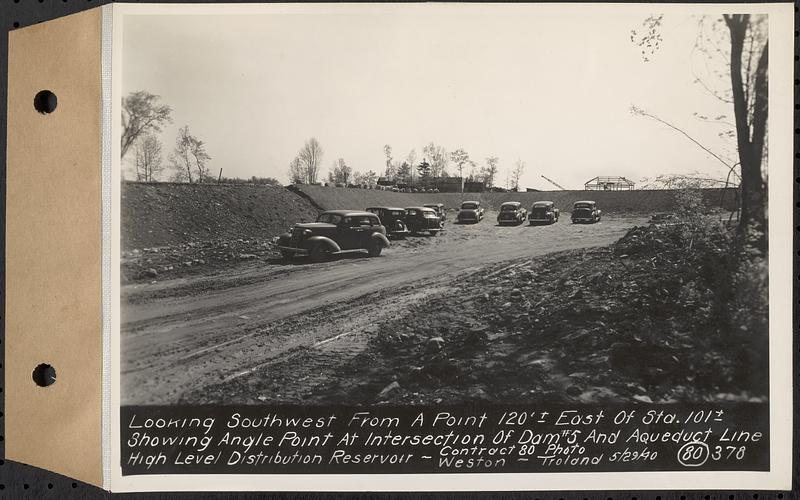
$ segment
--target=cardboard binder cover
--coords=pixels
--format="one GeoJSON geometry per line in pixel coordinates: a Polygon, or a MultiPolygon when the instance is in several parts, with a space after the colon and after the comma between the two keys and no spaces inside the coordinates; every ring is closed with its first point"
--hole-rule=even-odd
{"type": "Polygon", "coordinates": [[[101,9],[92,10],[9,33],[5,316],[6,432],[6,458],[57,472],[96,485],[101,485],[101,378],[102,374],[101,249],[101,9]],[[47,89],[57,96],[57,108],[47,115],[34,109],[34,95],[47,89]],[[56,370],[56,382],[46,387],[38,387],[31,376],[35,368],[45,362],[56,370]]]}

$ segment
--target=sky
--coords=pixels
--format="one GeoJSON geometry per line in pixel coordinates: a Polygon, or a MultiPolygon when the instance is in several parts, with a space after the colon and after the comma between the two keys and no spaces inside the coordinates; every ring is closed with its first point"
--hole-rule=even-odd
{"type": "Polygon", "coordinates": [[[507,174],[519,159],[526,164],[520,187],[553,189],[541,176],[547,176],[566,188],[581,188],[586,181],[598,175],[621,175],[636,182],[659,175],[699,172],[723,180],[728,169],[683,136],[652,120],[631,114],[633,104],[681,127],[711,149],[731,155],[733,144],[717,136],[729,126],[700,122],[694,114],[733,116],[732,108],[709,95],[694,79],[700,60],[692,52],[698,29],[696,16],[671,14],[664,17],[662,48],[646,63],[630,38],[632,29],[639,28],[646,15],[609,4],[603,9],[537,9],[535,4],[510,12],[501,5],[436,9],[418,3],[414,8],[368,9],[337,13],[335,4],[324,13],[294,13],[243,15],[126,15],[123,22],[122,93],[144,90],[158,95],[173,109],[173,121],[160,135],[166,153],[173,148],[178,128],[185,125],[207,145],[213,176],[222,168],[224,177],[270,176],[288,183],[288,164],[309,137],[317,137],[323,148],[323,176],[339,157],[355,170],[382,173],[385,167],[384,145],[389,144],[400,161],[414,148],[420,161],[423,146],[433,141],[451,151],[463,147],[480,168],[490,155],[500,158],[500,170],[495,184],[505,186],[507,174]]]}

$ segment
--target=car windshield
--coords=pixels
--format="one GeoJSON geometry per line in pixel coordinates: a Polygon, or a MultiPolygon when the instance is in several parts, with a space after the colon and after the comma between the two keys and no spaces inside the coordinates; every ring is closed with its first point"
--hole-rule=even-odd
{"type": "Polygon", "coordinates": [[[517,206],[513,205],[504,205],[501,207],[501,211],[515,211],[517,210],[517,206]]]}
{"type": "Polygon", "coordinates": [[[342,220],[342,216],[337,214],[323,213],[318,217],[317,222],[326,223],[337,224],[342,220]]]}
{"type": "Polygon", "coordinates": [[[534,204],[533,208],[536,209],[548,208],[550,205],[546,203],[537,203],[535,204],[534,204]]]}
{"type": "Polygon", "coordinates": [[[390,214],[391,216],[398,217],[404,215],[404,212],[395,210],[396,211],[391,211],[390,214]]]}
{"type": "Polygon", "coordinates": [[[463,209],[472,210],[477,209],[477,204],[473,203],[463,203],[461,207],[463,209]]]}
{"type": "Polygon", "coordinates": [[[588,209],[592,208],[592,205],[587,203],[576,203],[574,206],[575,209],[588,209]]]}
{"type": "Polygon", "coordinates": [[[432,210],[424,210],[422,212],[425,218],[426,217],[437,217],[436,213],[432,210]]]}
{"type": "Polygon", "coordinates": [[[407,209],[406,211],[407,215],[414,216],[415,216],[419,213],[418,210],[412,209],[407,209]]]}
{"type": "Polygon", "coordinates": [[[363,215],[358,215],[356,216],[349,216],[344,218],[344,224],[348,226],[353,227],[366,226],[377,225],[377,219],[371,216],[363,215]]]}

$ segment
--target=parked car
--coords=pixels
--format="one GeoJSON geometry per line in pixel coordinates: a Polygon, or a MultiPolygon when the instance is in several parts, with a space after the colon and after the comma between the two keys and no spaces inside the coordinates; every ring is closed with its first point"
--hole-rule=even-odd
{"type": "Polygon", "coordinates": [[[531,225],[542,223],[543,224],[551,224],[556,222],[559,220],[560,212],[558,208],[557,209],[552,201],[536,201],[532,207],[528,218],[530,226],[531,225]]]}
{"type": "Polygon", "coordinates": [[[598,209],[595,201],[578,201],[573,204],[573,208],[571,216],[572,223],[595,223],[601,221],[601,210],[598,209]]]}
{"type": "Polygon", "coordinates": [[[512,201],[502,203],[497,218],[497,222],[499,225],[508,224],[520,224],[524,222],[527,216],[527,211],[520,202],[512,201]]]}
{"type": "Polygon", "coordinates": [[[377,215],[367,212],[344,210],[334,210],[321,213],[315,223],[300,223],[295,225],[286,233],[279,236],[276,242],[282,256],[287,261],[295,257],[309,255],[315,263],[327,260],[333,255],[352,252],[366,252],[372,257],[379,256],[383,248],[388,247],[390,243],[386,235],[386,230],[377,215]]]}
{"type": "Polygon", "coordinates": [[[405,209],[394,207],[368,207],[365,211],[378,215],[381,222],[386,229],[387,236],[392,237],[402,238],[411,233],[410,232],[405,222],[405,218],[406,214],[405,209]]]}
{"type": "Polygon", "coordinates": [[[433,209],[437,214],[440,218],[443,224],[446,219],[446,211],[443,203],[436,203],[432,204],[426,204],[422,206],[433,209]]]}
{"type": "Polygon", "coordinates": [[[405,222],[412,234],[416,234],[426,232],[434,237],[441,229],[441,219],[433,209],[424,207],[409,207],[405,209],[406,211],[406,217],[405,222]]]}
{"type": "Polygon", "coordinates": [[[466,222],[476,223],[483,219],[484,213],[484,209],[480,206],[480,202],[476,201],[462,201],[461,207],[457,215],[457,222],[462,223],[468,223],[466,222]]]}

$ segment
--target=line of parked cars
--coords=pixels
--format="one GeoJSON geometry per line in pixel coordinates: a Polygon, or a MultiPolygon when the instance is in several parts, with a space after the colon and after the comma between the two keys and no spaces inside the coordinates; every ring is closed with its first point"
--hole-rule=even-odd
{"type": "MultiPolygon", "coordinates": [[[[402,238],[408,235],[428,234],[435,237],[444,227],[446,212],[444,204],[437,203],[404,208],[379,206],[369,207],[363,211],[345,210],[332,210],[321,213],[315,222],[297,224],[274,240],[283,258],[288,261],[297,256],[310,256],[314,262],[324,261],[337,254],[353,252],[366,252],[371,256],[379,256],[384,248],[390,246],[389,237],[402,238]]],[[[560,212],[551,201],[536,201],[529,212],[520,202],[511,201],[501,205],[497,218],[498,225],[521,224],[527,219],[530,225],[553,224],[559,220],[560,212]]],[[[595,223],[601,220],[601,211],[594,201],[579,201],[574,203],[571,217],[572,223],[595,223]]],[[[479,201],[463,201],[456,217],[458,223],[479,223],[484,217],[485,211],[479,201]]]]}

